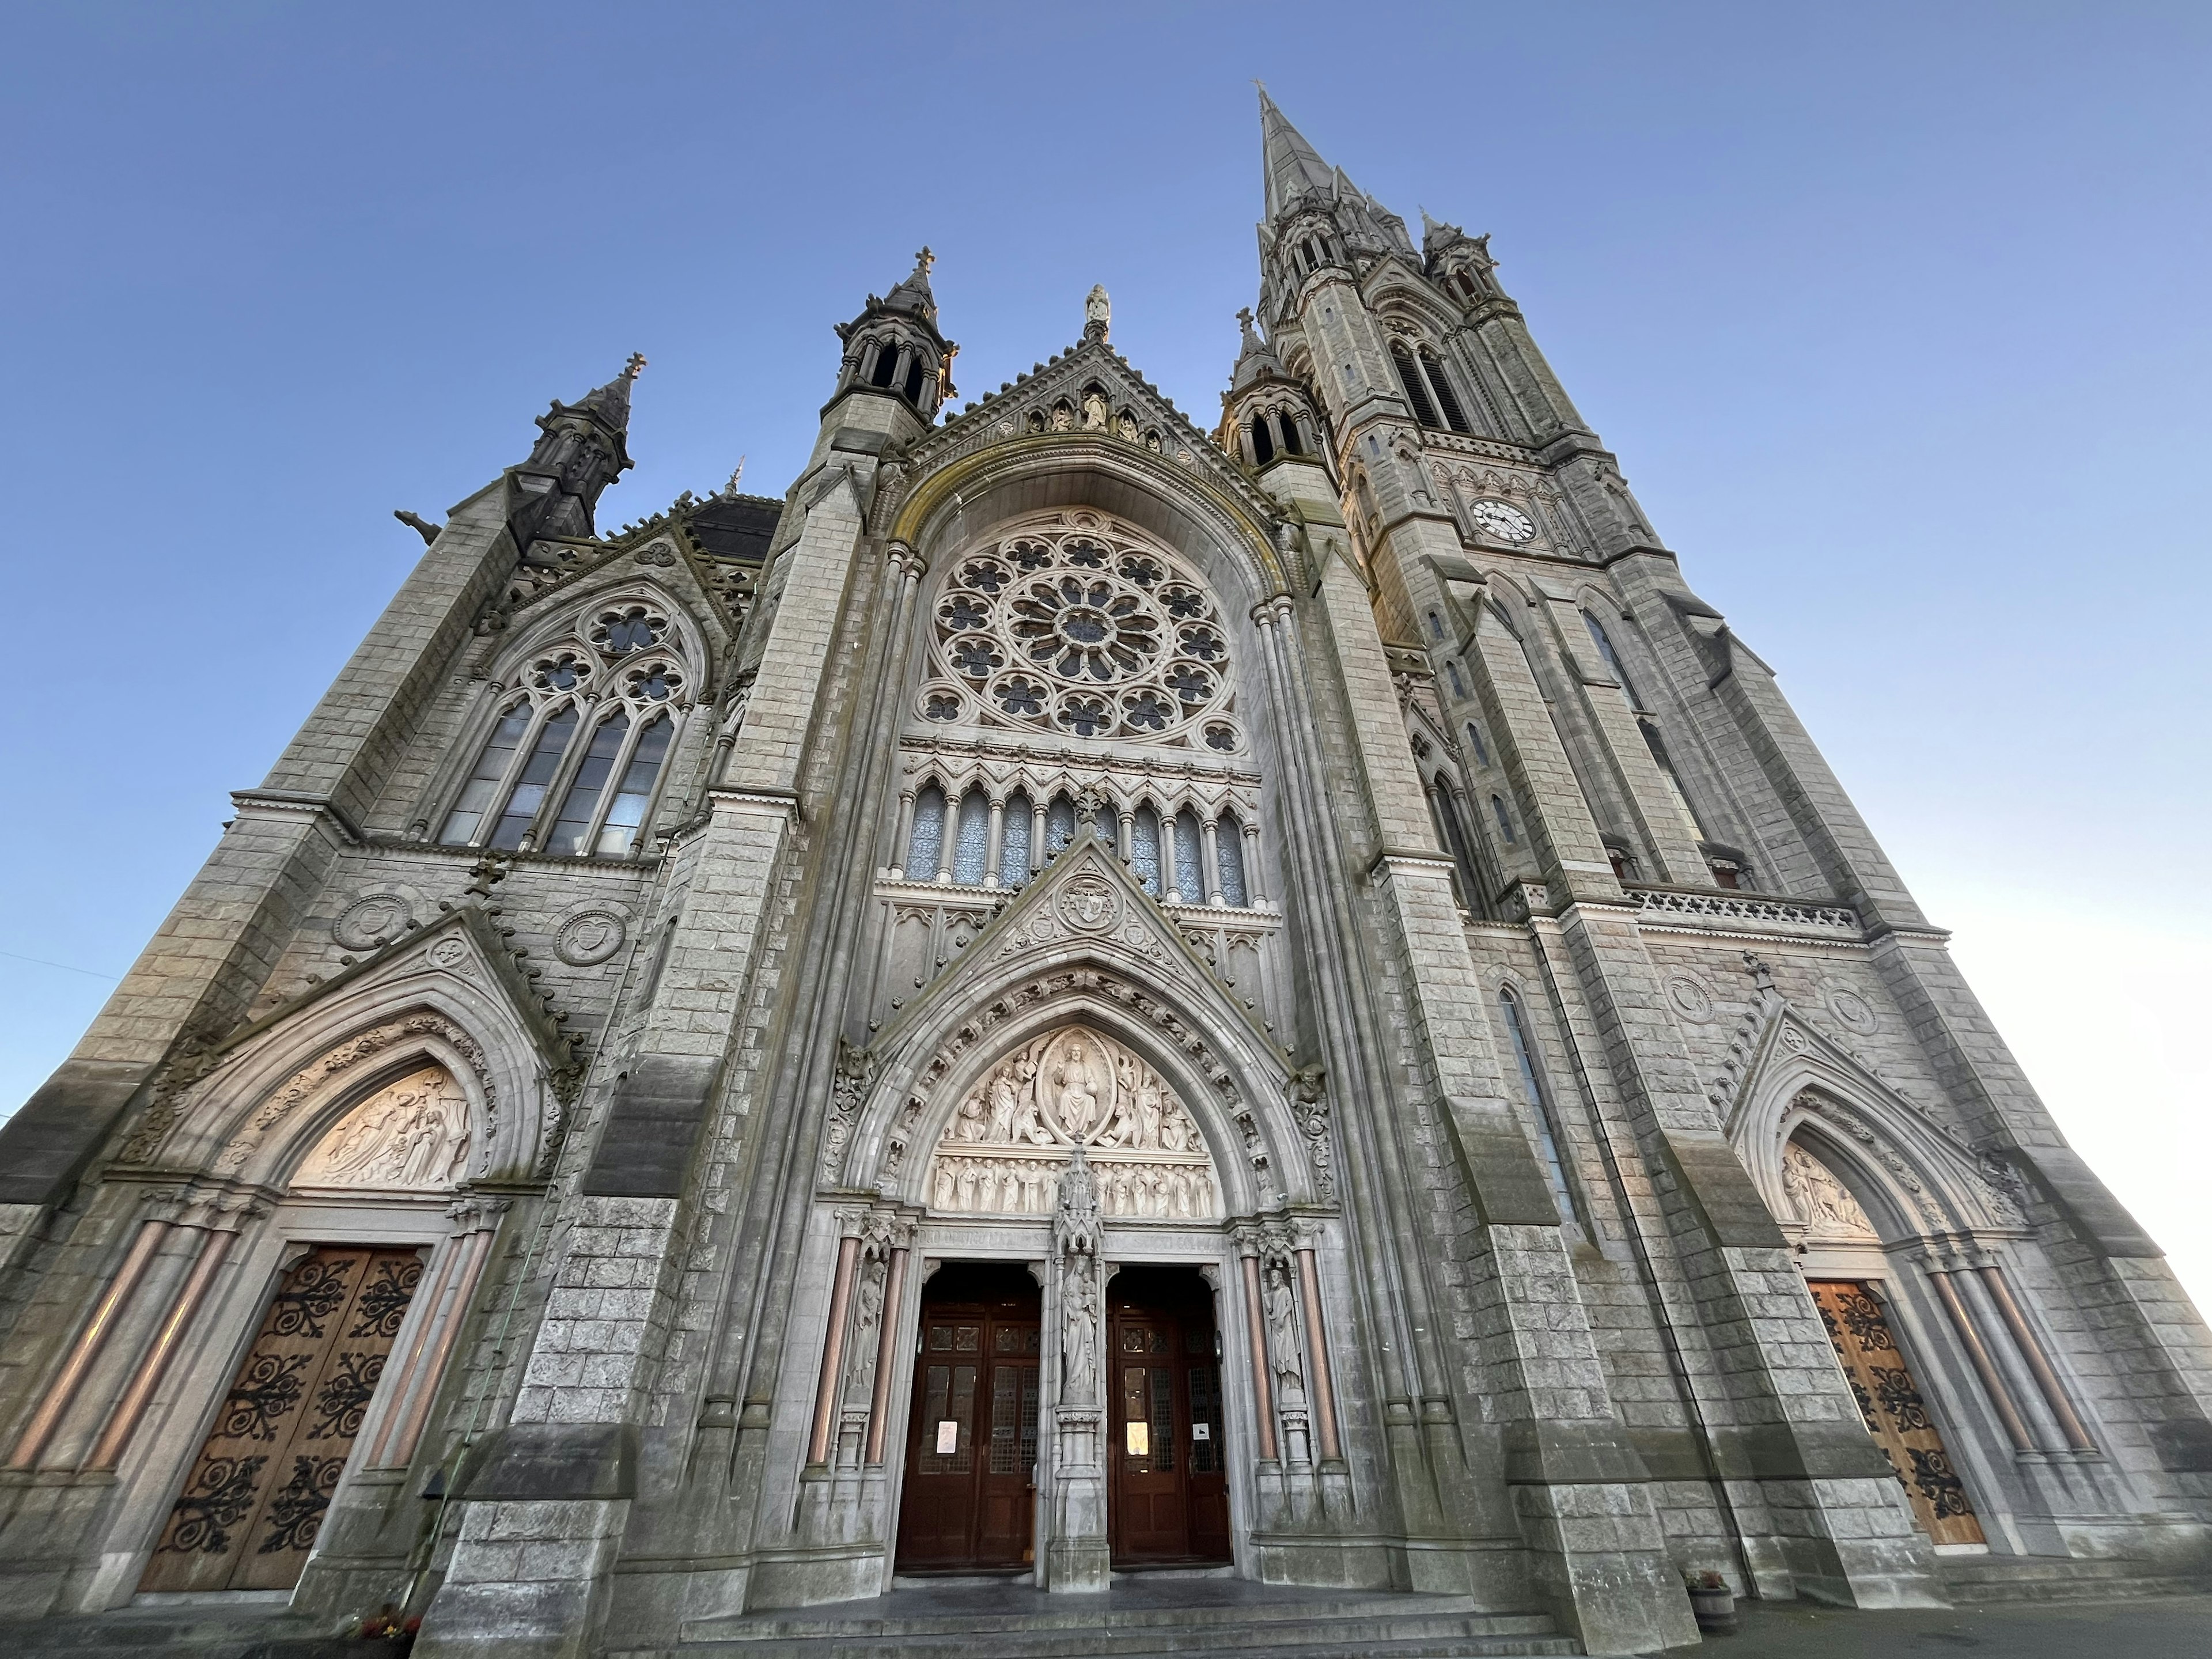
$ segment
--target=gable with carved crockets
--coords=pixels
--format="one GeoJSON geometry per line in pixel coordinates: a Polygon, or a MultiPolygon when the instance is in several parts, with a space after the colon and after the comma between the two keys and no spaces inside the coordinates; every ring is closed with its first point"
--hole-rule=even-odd
{"type": "Polygon", "coordinates": [[[1123,443],[1152,454],[1236,500],[1255,520],[1267,524],[1279,514],[1276,502],[1257,489],[1195,425],[1103,341],[1088,341],[983,398],[977,405],[921,441],[910,453],[902,478],[879,493],[878,512],[886,523],[901,499],[930,473],[980,450],[1032,437],[1059,435],[1123,443]],[[1087,406],[1085,393],[1095,385],[1102,395],[1098,404],[1087,406]]]}
{"type": "Polygon", "coordinates": [[[547,1174],[583,1072],[580,1041],[562,1030],[562,1015],[531,984],[496,927],[477,905],[461,905],[427,928],[399,933],[340,973],[273,1009],[218,1043],[180,1055],[155,1077],[147,1102],[118,1152],[118,1162],[276,1185],[360,1096],[356,1084],[390,1078],[398,1067],[435,1062],[468,1092],[475,1115],[471,1176],[528,1181],[547,1174]]]}
{"type": "Polygon", "coordinates": [[[1829,1139],[1850,1152],[1908,1224],[1929,1232],[2009,1231],[2024,1225],[2018,1177],[2002,1161],[1978,1151],[1782,995],[1770,988],[1738,1024],[1727,1060],[1707,1089],[1732,1146],[1778,1215],[1790,1213],[1783,1158],[1790,1136],[1808,1119],[1823,1127],[1829,1139]]]}
{"type": "Polygon", "coordinates": [[[1336,1175],[1328,1092],[1318,1073],[1297,1073],[1260,1021],[1219,983],[1167,915],[1087,829],[975,937],[956,963],[865,1050],[848,1049],[841,1060],[821,1172],[825,1184],[902,1191],[916,1182],[918,1150],[948,1121],[960,1092],[975,1084],[969,1072],[1035,1035],[1031,1024],[1088,1021],[1117,1040],[1144,1045],[1166,1069],[1180,1073],[1179,1096],[1212,1133],[1216,1148],[1240,1146],[1243,1155],[1224,1175],[1224,1198],[1261,1206],[1283,1201],[1334,1203],[1336,1175]]]}

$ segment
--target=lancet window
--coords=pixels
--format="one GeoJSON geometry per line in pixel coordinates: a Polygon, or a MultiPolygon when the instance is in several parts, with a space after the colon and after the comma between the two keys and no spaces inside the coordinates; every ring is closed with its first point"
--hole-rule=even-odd
{"type": "Polygon", "coordinates": [[[587,618],[578,636],[532,653],[443,817],[437,838],[441,845],[540,851],[570,856],[619,857],[633,854],[662,777],[680,719],[692,701],[690,670],[672,641],[670,620],[652,605],[630,601],[601,608],[587,618]]]}
{"type": "Polygon", "coordinates": [[[1499,991],[1500,1009],[1506,1028],[1546,1182],[1552,1193],[1563,1223],[1576,1226],[1579,1222],[1532,1041],[1517,998],[1509,986],[1499,991]]]}
{"type": "Polygon", "coordinates": [[[1435,353],[1425,346],[1417,350],[1401,341],[1393,341],[1389,348],[1395,369],[1409,405],[1421,426],[1446,428],[1465,434],[1471,429],[1447,374],[1435,353]]]}

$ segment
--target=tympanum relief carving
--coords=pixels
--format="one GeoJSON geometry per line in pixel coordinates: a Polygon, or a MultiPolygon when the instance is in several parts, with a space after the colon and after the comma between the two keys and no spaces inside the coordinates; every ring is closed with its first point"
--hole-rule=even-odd
{"type": "Polygon", "coordinates": [[[1125,1047],[1089,1028],[1068,1027],[1032,1042],[1001,1060],[969,1091],[945,1128],[932,1165],[929,1191],[930,1207],[941,1212],[1049,1215],[1054,1209],[1060,1176],[1079,1146],[1089,1158],[1104,1215],[1190,1220],[1218,1214],[1218,1188],[1210,1158],[1193,1119],[1158,1073],[1125,1047]]]}
{"type": "Polygon", "coordinates": [[[1783,1176],[1785,1193],[1797,1219],[1805,1224],[1807,1239],[1841,1243],[1879,1243],[1879,1235],[1863,1206],[1830,1170],[1795,1139],[1785,1146],[1783,1158],[1783,1176]]]}
{"type": "Polygon", "coordinates": [[[294,1177],[295,1186],[434,1190],[449,1188],[465,1177],[471,1140],[468,1102],[458,1083],[441,1066],[428,1066],[386,1085],[353,1109],[325,1134],[294,1177]]]}

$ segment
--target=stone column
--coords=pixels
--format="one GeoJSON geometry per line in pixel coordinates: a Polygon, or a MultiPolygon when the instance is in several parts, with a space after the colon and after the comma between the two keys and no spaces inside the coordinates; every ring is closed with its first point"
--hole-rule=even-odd
{"type": "Polygon", "coordinates": [[[1061,1178],[1054,1224],[1051,1268],[1057,1339],[1058,1385],[1053,1413],[1054,1460],[1050,1521],[1045,1557],[1048,1589],[1057,1594],[1107,1589],[1112,1571],[1107,1525],[1104,1431],[1105,1341],[1101,1221],[1097,1186],[1079,1146],[1061,1178]]]}
{"type": "Polygon", "coordinates": [[[1006,805],[1002,799],[994,798],[990,800],[987,834],[986,866],[984,885],[994,888],[1001,886],[1000,868],[1006,805]]]}
{"type": "Polygon", "coordinates": [[[1981,1383],[2016,1451],[2025,1453],[2038,1450],[2032,1434],[1966,1305],[1951,1280],[1951,1271],[1930,1266],[1928,1274],[1981,1383]]]}
{"type": "Polygon", "coordinates": [[[2046,1404],[2074,1451],[2096,1451],[2096,1443],[2083,1424],[2014,1296],[2002,1267],[1986,1262],[1977,1270],[2034,1378],[2046,1404]]]}
{"type": "Polygon", "coordinates": [[[1048,830],[1048,806],[1041,799],[1032,801],[1032,829],[1029,853],[1029,868],[1032,876],[1042,869],[1046,856],[1045,849],[1048,830]]]}
{"type": "Polygon", "coordinates": [[[912,788],[904,788],[899,793],[896,821],[891,848],[894,863],[890,868],[893,878],[904,878],[907,874],[905,866],[912,830],[915,793],[912,788]]]}
{"type": "Polygon", "coordinates": [[[826,1462],[830,1445],[855,1268],[860,1249],[860,1216],[847,1212],[839,1213],[840,1239],[806,1461],[811,1467],[826,1462]]]}
{"type": "Polygon", "coordinates": [[[1315,1422],[1321,1458],[1325,1462],[1340,1462],[1342,1455],[1336,1419],[1333,1377],[1323,1324],[1316,1253],[1310,1241],[1302,1243],[1295,1252],[1304,1316],[1304,1333],[1312,1375],[1315,1422]]]}
{"type": "Polygon", "coordinates": [[[1206,903],[1218,908],[1222,902],[1219,873],[1218,821],[1209,817],[1201,820],[1201,877],[1206,903]]]}
{"type": "Polygon", "coordinates": [[[1248,902],[1254,908],[1267,908],[1267,891],[1261,855],[1259,830],[1256,823],[1243,824],[1244,875],[1248,902]]]}
{"type": "Polygon", "coordinates": [[[79,1331],[59,1370],[49,1383],[10,1454],[7,1468],[26,1471],[37,1468],[40,1456],[129,1304],[172,1224],[167,1218],[150,1217],[143,1221],[118,1271],[79,1331]]]}
{"type": "Polygon", "coordinates": [[[1259,1267],[1259,1244],[1256,1232],[1241,1227],[1237,1232],[1241,1278],[1255,1397],[1255,1413],[1260,1460],[1265,1463],[1277,1461],[1279,1455],[1271,1370],[1268,1361],[1259,1267]]]}
{"type": "Polygon", "coordinates": [[[179,1228],[198,1230],[203,1234],[198,1255],[178,1295],[125,1383],[82,1468],[90,1470],[113,1470],[236,1238],[240,1225],[267,1214],[262,1206],[237,1199],[207,1197],[188,1205],[176,1224],[179,1228]]]}

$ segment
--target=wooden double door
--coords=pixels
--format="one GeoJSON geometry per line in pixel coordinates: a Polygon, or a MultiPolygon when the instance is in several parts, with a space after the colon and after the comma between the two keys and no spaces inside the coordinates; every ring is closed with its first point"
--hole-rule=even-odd
{"type": "Polygon", "coordinates": [[[896,1561],[900,1572],[1019,1571],[1033,1564],[1036,1480],[1039,1441],[1041,1294],[1023,1267],[955,1263],[940,1269],[924,1288],[896,1561]]]}
{"type": "Polygon", "coordinates": [[[1209,1289],[1193,1269],[1130,1267],[1115,1276],[1108,1291],[1109,1531],[1115,1566],[1226,1563],[1231,1559],[1223,1417],[1216,1328],[1209,1289]]]}
{"type": "Polygon", "coordinates": [[[415,1249],[324,1245],[313,1249],[285,1273],[173,1510],[141,1580],[143,1591],[289,1589],[298,1582],[423,1271],[421,1253],[415,1249]]]}
{"type": "Polygon", "coordinates": [[[1984,1534],[1882,1306],[1867,1282],[1812,1279],[1808,1285],[1867,1426],[1902,1484],[1916,1518],[1936,1545],[1984,1543],[1984,1534]]]}

